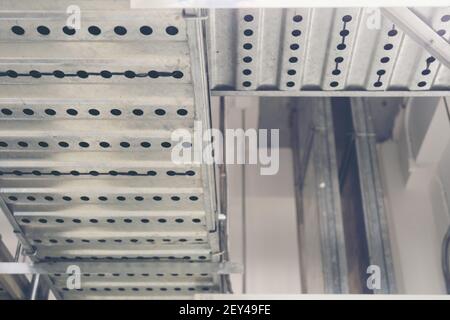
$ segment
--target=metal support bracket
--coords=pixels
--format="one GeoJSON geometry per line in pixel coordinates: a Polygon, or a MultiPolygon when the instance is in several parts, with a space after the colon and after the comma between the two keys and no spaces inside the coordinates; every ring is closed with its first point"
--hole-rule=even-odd
{"type": "Polygon", "coordinates": [[[448,68],[450,68],[450,44],[439,35],[435,31],[408,8],[403,8],[398,7],[394,8],[381,8],[382,13],[391,20],[408,35],[448,68]]]}

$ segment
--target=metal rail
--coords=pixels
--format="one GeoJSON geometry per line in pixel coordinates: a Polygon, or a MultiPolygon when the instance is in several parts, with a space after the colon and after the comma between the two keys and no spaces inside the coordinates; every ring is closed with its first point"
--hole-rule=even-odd
{"type": "Polygon", "coordinates": [[[349,289],[345,241],[342,217],[339,188],[332,117],[330,99],[313,99],[300,100],[295,107],[296,129],[294,136],[295,144],[303,146],[299,148],[294,158],[296,163],[298,196],[299,216],[299,236],[301,256],[302,287],[305,293],[348,293],[349,289]],[[320,252],[320,256],[314,253],[315,249],[320,252]]]}
{"type": "Polygon", "coordinates": [[[380,268],[380,288],[374,288],[373,292],[379,294],[396,293],[396,286],[390,241],[385,207],[376,147],[376,138],[372,123],[372,118],[370,111],[366,105],[364,100],[359,98],[352,98],[351,103],[357,158],[361,189],[364,219],[369,255],[369,264],[380,268]]]}

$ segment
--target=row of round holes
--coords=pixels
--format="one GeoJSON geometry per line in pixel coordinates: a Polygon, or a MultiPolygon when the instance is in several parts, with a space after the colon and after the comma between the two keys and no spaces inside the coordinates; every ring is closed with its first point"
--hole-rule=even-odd
{"type": "MultiPolygon", "coordinates": [[[[291,43],[289,47],[292,52],[298,50],[301,46],[297,43],[291,43]]],[[[301,31],[299,29],[295,29],[291,31],[291,35],[295,37],[299,37],[301,35],[301,31]]],[[[300,15],[295,15],[292,19],[294,22],[298,23],[302,21],[303,17],[300,15]]],[[[293,76],[297,74],[297,70],[296,70],[292,68],[287,70],[287,73],[289,76],[293,76]]],[[[293,81],[288,81],[287,83],[286,81],[286,86],[291,88],[295,86],[295,82],[293,81]]],[[[291,56],[290,59],[294,58],[295,62],[299,61],[298,60],[298,57],[291,56]]],[[[290,61],[289,59],[289,62],[294,63],[290,61]]]]}
{"type": "MultiPolygon", "coordinates": [[[[110,171],[105,173],[101,173],[97,171],[90,171],[86,173],[81,173],[78,171],[74,170],[70,172],[66,173],[55,170],[47,173],[36,170],[34,170],[31,172],[26,172],[18,170],[11,171],[13,172],[8,172],[0,171],[0,176],[9,174],[18,176],[27,175],[32,175],[36,176],[47,175],[58,176],[67,175],[78,176],[82,175],[97,176],[101,175],[118,176],[156,176],[157,172],[152,170],[145,173],[139,173],[136,171],[131,170],[127,172],[110,171]]],[[[185,172],[177,172],[170,170],[165,173],[169,176],[175,176],[179,175],[186,176],[194,176],[196,171],[189,170],[185,172]]]]}
{"type": "MultiPolygon", "coordinates": [[[[132,273],[113,273],[109,274],[101,273],[94,274],[96,273],[83,273],[82,276],[87,277],[93,276],[104,277],[110,276],[117,277],[123,276],[130,277],[140,276],[145,277],[150,277],[149,273],[136,274],[132,273]]],[[[155,276],[162,277],[172,276],[173,277],[183,276],[190,277],[197,276],[206,277],[211,276],[207,273],[199,273],[201,274],[187,273],[183,274],[175,273],[166,274],[162,273],[156,273],[155,276]]],[[[52,276],[59,277],[63,276],[64,275],[60,273],[56,273],[52,276]]],[[[71,276],[68,273],[67,276],[71,276]]]]}
{"type": "MultiPolygon", "coordinates": [[[[111,148],[111,143],[104,141],[99,142],[99,146],[103,148],[111,148]]],[[[41,141],[36,144],[42,148],[49,148],[49,142],[41,141]]],[[[79,147],[84,148],[89,148],[91,145],[87,142],[83,141],[78,143],[79,147]]],[[[119,143],[120,147],[124,148],[128,148],[132,145],[129,142],[123,141],[119,143]]],[[[16,144],[22,148],[27,148],[30,144],[24,141],[20,141],[16,144]]],[[[57,145],[62,148],[67,148],[70,146],[68,142],[60,141],[57,145]]],[[[143,148],[147,148],[151,147],[151,143],[147,141],[144,141],[139,144],[143,148]]],[[[165,141],[161,143],[161,147],[165,148],[169,148],[172,146],[170,142],[165,141]]],[[[10,145],[4,141],[0,141],[0,147],[6,148],[10,145]]],[[[183,142],[183,147],[187,148],[191,147],[191,144],[187,142],[183,142]]]]}
{"type": "MultiPolygon", "coordinates": [[[[253,15],[244,15],[243,20],[246,22],[252,22],[254,19],[253,15]]],[[[243,48],[249,52],[253,47],[252,43],[248,43],[248,42],[243,45],[243,48]]],[[[249,29],[245,29],[244,31],[244,35],[248,37],[253,35],[253,30],[249,29]]],[[[252,72],[250,68],[246,68],[241,72],[246,76],[250,76],[252,72]]],[[[249,63],[253,60],[251,56],[248,55],[243,58],[243,62],[245,63],[249,63]]],[[[245,81],[241,84],[245,87],[249,87],[251,86],[251,82],[249,81],[245,81]]]]}
{"type": "Polygon", "coordinates": [[[82,70],[78,71],[75,73],[66,73],[60,70],[56,70],[52,72],[41,72],[36,70],[32,70],[27,73],[19,73],[13,70],[8,70],[5,72],[0,72],[0,76],[7,76],[11,78],[23,77],[30,76],[33,78],[39,79],[43,76],[53,76],[59,79],[66,77],[78,77],[82,79],[86,79],[90,76],[100,76],[104,78],[108,79],[115,75],[116,76],[124,76],[129,79],[149,77],[155,79],[161,77],[172,77],[176,79],[180,79],[184,76],[183,72],[178,70],[171,72],[165,72],[153,70],[145,73],[138,73],[134,71],[128,70],[124,72],[112,72],[107,70],[103,70],[99,72],[89,72],[82,70]]]}
{"type": "MultiPolygon", "coordinates": [[[[128,224],[133,223],[137,223],[135,222],[137,221],[129,218],[126,218],[122,220],[123,222],[128,224]]],[[[110,224],[114,224],[118,221],[115,219],[110,218],[103,221],[110,224]]],[[[46,224],[50,221],[49,220],[44,218],[39,218],[37,221],[42,224],[46,224]]],[[[62,219],[59,218],[54,220],[56,223],[61,224],[65,223],[70,221],[62,219]]],[[[100,222],[100,220],[92,218],[87,221],[91,223],[96,224],[100,222]]],[[[177,218],[173,220],[173,221],[177,223],[183,223],[186,221],[185,220],[181,218],[177,218]]],[[[138,221],[139,222],[145,224],[149,223],[150,221],[149,219],[143,218],[138,221]]],[[[160,218],[156,221],[159,223],[167,223],[168,219],[164,218],[160,218]]],[[[26,224],[31,223],[31,220],[27,218],[23,218],[22,217],[21,222],[26,223],[26,224]]],[[[72,219],[71,222],[78,224],[82,223],[82,219],[72,219]]],[[[201,222],[201,219],[197,218],[194,218],[190,221],[197,224],[201,222]]]]}
{"type": "MultiPolygon", "coordinates": [[[[51,196],[44,196],[43,199],[50,202],[55,200],[55,198],[51,196]]],[[[69,196],[62,196],[62,198],[61,199],[68,202],[73,200],[73,198],[69,196]]],[[[171,196],[170,198],[171,200],[176,202],[181,200],[181,197],[177,196],[171,196]]],[[[16,196],[7,196],[10,201],[17,201],[20,199],[16,196]]],[[[115,198],[119,201],[125,201],[128,199],[124,196],[118,196],[115,198]]],[[[144,201],[145,199],[144,197],[140,196],[135,196],[134,199],[136,201],[144,201]]],[[[81,195],[80,200],[85,201],[89,201],[92,199],[87,196],[82,196],[81,195]]],[[[191,201],[197,201],[199,198],[196,196],[190,196],[187,198],[191,201]]],[[[109,199],[105,196],[99,196],[98,199],[100,201],[108,201],[109,199]]],[[[26,199],[30,201],[36,201],[37,198],[33,196],[27,196],[26,199]]],[[[155,201],[160,201],[164,199],[160,196],[154,196],[152,199],[155,201]]]]}
{"type": "MultiPolygon", "coordinates": [[[[432,56],[431,56],[426,59],[426,63],[427,67],[420,73],[425,76],[431,73],[431,71],[429,68],[429,67],[436,59],[432,56]]],[[[446,22],[450,21],[450,15],[445,15],[441,17],[441,20],[442,22],[446,22]]],[[[439,36],[443,37],[446,33],[446,31],[445,29],[441,29],[436,32],[439,36]]],[[[425,81],[421,81],[417,83],[418,87],[425,87],[427,84],[427,82],[425,81]]]]}
{"type": "MultiPolygon", "coordinates": [[[[383,84],[382,80],[381,82],[381,78],[384,74],[385,76],[386,70],[384,69],[378,69],[376,73],[378,77],[378,80],[372,84],[376,87],[381,87],[383,84]]],[[[393,28],[387,32],[388,37],[394,37],[398,35],[398,31],[393,27],[393,28]]],[[[384,50],[388,52],[394,48],[393,44],[389,43],[388,43],[383,46],[384,50]]],[[[385,56],[380,59],[381,63],[385,64],[389,62],[390,60],[389,56],[385,56]]]]}
{"type": "MultiPolygon", "coordinates": [[[[129,256],[113,257],[110,256],[102,257],[93,256],[89,257],[83,257],[79,256],[71,257],[62,256],[58,257],[45,256],[43,260],[69,260],[73,259],[78,260],[100,260],[104,259],[109,260],[131,260],[135,259],[140,260],[182,260],[192,262],[194,262],[193,257],[189,256],[178,257],[172,256],[165,257],[155,256],[147,257],[139,256],[133,257],[129,256]]],[[[199,256],[198,259],[201,260],[205,260],[208,258],[204,256],[199,256]]]]}
{"type": "MultiPolygon", "coordinates": [[[[51,30],[47,26],[41,25],[36,28],[36,31],[41,35],[46,36],[50,34],[51,30]]],[[[93,25],[88,27],[88,31],[91,35],[96,36],[101,35],[102,31],[100,27],[93,25]]],[[[149,26],[144,25],[140,27],[139,32],[143,35],[147,36],[153,34],[153,29],[149,26]]],[[[122,36],[126,35],[128,31],[125,27],[121,26],[116,26],[113,30],[116,35],[122,36]]],[[[16,25],[11,27],[11,31],[15,34],[21,36],[25,34],[25,29],[20,26],[16,25]]],[[[165,30],[168,35],[173,36],[177,35],[179,32],[178,28],[174,26],[168,26],[165,30]]],[[[67,26],[63,26],[62,30],[65,34],[71,36],[76,33],[76,29],[67,26]]]]}
{"type": "MultiPolygon", "coordinates": [[[[336,48],[341,51],[346,49],[345,38],[346,37],[350,34],[350,30],[346,29],[346,24],[352,20],[352,16],[350,15],[346,15],[342,17],[342,21],[344,25],[342,30],[340,30],[339,34],[342,38],[342,42],[338,44],[336,48]]],[[[336,68],[331,73],[335,76],[340,75],[341,71],[338,67],[339,63],[343,63],[344,59],[343,57],[337,57],[335,58],[336,68]]],[[[332,88],[336,87],[340,84],[339,83],[338,81],[333,81],[329,83],[332,88]]]]}
{"type": "MultiPolygon", "coordinates": [[[[88,243],[95,242],[104,244],[105,243],[111,243],[109,242],[118,243],[122,243],[125,241],[121,239],[108,240],[110,241],[103,239],[97,239],[96,241],[87,239],[81,239],[80,242],[83,243],[88,243]]],[[[144,242],[153,243],[156,241],[153,239],[145,239],[145,241],[136,239],[129,239],[129,242],[134,243],[140,243],[144,242]]],[[[181,238],[177,240],[167,239],[165,238],[161,241],[166,243],[171,242],[187,242],[188,240],[184,238],[181,238]]],[[[72,244],[77,243],[72,239],[65,239],[64,241],[60,241],[68,244],[72,244]]],[[[50,239],[47,241],[51,244],[56,244],[61,242],[56,239],[50,239]]],[[[40,244],[44,243],[44,241],[40,239],[33,239],[34,244],[40,244]]],[[[194,240],[196,241],[194,242],[201,242],[205,240],[199,238],[194,240]]]]}
{"type": "MultiPolygon", "coordinates": [[[[421,74],[425,76],[430,74],[431,73],[430,66],[436,59],[432,56],[431,56],[427,58],[425,62],[426,62],[426,68],[423,70],[422,70],[421,74]]],[[[424,81],[422,81],[418,83],[419,88],[420,87],[422,87],[426,85],[426,82],[424,81]]]]}
{"type": "MultiPolygon", "coordinates": [[[[251,50],[253,47],[252,43],[247,42],[243,44],[243,49],[247,50],[251,50]]],[[[244,29],[244,35],[248,37],[253,35],[253,29],[244,29]]],[[[243,19],[247,22],[252,22],[255,18],[251,15],[245,15],[243,19]]],[[[290,33],[295,37],[301,36],[301,30],[295,29],[290,33]]],[[[252,69],[246,68],[241,72],[246,76],[252,75],[252,69]]],[[[302,21],[303,17],[300,15],[295,15],[292,20],[297,23],[302,21]]],[[[243,62],[248,63],[252,62],[252,57],[247,55],[243,58],[243,62]]],[[[245,81],[241,84],[245,87],[249,87],[252,85],[251,81],[245,81]]],[[[295,63],[298,61],[298,57],[291,57],[288,62],[295,63]]],[[[297,50],[300,46],[297,44],[291,44],[291,50],[297,50]]],[[[297,72],[291,68],[288,72],[288,74],[293,75],[297,72]]],[[[295,83],[291,81],[287,83],[287,87],[291,87],[295,85],[295,83]]]]}
{"type": "MultiPolygon", "coordinates": [[[[88,110],[89,115],[94,116],[98,116],[102,113],[98,109],[92,108],[88,110]]],[[[145,112],[141,109],[137,108],[132,110],[132,114],[135,116],[143,116],[145,112]]],[[[4,115],[9,116],[13,115],[13,110],[6,108],[2,108],[0,112],[4,115]]],[[[34,110],[25,107],[22,111],[24,115],[30,116],[35,114],[34,110]]],[[[70,108],[66,109],[66,113],[71,116],[77,116],[78,112],[76,109],[70,108]]],[[[159,108],[153,111],[155,115],[162,116],[166,115],[166,110],[159,108]]],[[[122,111],[118,109],[111,109],[110,111],[111,115],[116,116],[122,116],[122,111]]],[[[181,108],[175,112],[180,116],[186,116],[188,113],[187,109],[181,108]]],[[[48,108],[44,110],[46,115],[51,116],[55,116],[56,112],[54,109],[48,108]]]]}
{"type": "MultiPolygon", "coordinates": [[[[374,84],[375,87],[381,87],[383,83],[380,81],[382,76],[387,72],[383,69],[378,69],[377,72],[378,80],[374,84]]],[[[390,37],[394,37],[398,34],[397,30],[393,29],[388,32],[388,36],[390,37]]],[[[431,64],[435,61],[435,57],[428,57],[426,61],[427,65],[431,64]]],[[[385,56],[380,59],[381,64],[382,63],[386,63],[390,61],[389,57],[385,56]]],[[[384,45],[384,50],[391,50],[394,46],[389,43],[384,45]]],[[[417,85],[420,87],[423,87],[427,85],[426,81],[420,81],[417,85]]],[[[424,76],[429,74],[429,69],[427,68],[421,72],[424,76]]],[[[445,16],[441,18],[443,22],[444,20],[445,16]]]]}
{"type": "MultiPolygon", "coordinates": [[[[382,69],[378,69],[377,72],[378,79],[374,84],[375,87],[380,87],[384,84],[379,80],[381,80],[381,76],[383,76],[386,72],[386,70],[382,69]]],[[[388,36],[390,37],[394,37],[398,34],[397,30],[393,29],[388,32],[388,36]]],[[[384,45],[384,50],[388,51],[393,49],[393,45],[389,43],[384,45]]],[[[431,64],[435,61],[435,57],[428,57],[426,61],[427,65],[431,64]]],[[[388,63],[390,60],[390,58],[386,56],[380,59],[381,64],[382,63],[388,63]]],[[[427,85],[426,81],[420,81],[418,84],[419,87],[423,87],[427,85]]],[[[428,68],[424,70],[423,69],[422,74],[425,75],[429,74],[429,70],[428,68]]]]}
{"type": "MultiPolygon", "coordinates": [[[[441,17],[441,21],[444,22],[449,22],[450,20],[450,15],[444,15],[441,17]]],[[[441,29],[437,31],[437,34],[441,36],[444,36],[446,34],[446,30],[442,29],[441,29]]]]}
{"type": "MultiPolygon", "coordinates": [[[[49,220],[44,218],[41,218],[36,221],[45,224],[49,222],[49,220]]],[[[69,222],[65,220],[59,218],[54,220],[56,221],[54,222],[59,223],[59,224],[69,222]]],[[[181,218],[177,218],[173,220],[173,221],[177,223],[183,223],[186,221],[185,220],[181,218]]],[[[114,219],[109,218],[111,219],[107,219],[103,222],[111,223],[110,224],[118,222],[116,221],[118,220],[114,219]]],[[[126,218],[122,220],[125,223],[133,223],[134,219],[126,218]]],[[[165,218],[159,218],[157,223],[167,223],[168,220],[165,218]]],[[[149,223],[150,221],[149,219],[143,218],[138,221],[138,222],[145,223],[149,223]]],[[[31,223],[31,220],[27,218],[23,218],[20,220],[24,223],[31,223]]],[[[71,219],[72,222],[77,224],[82,223],[81,219],[71,219]]],[[[193,223],[198,223],[202,222],[202,220],[198,218],[191,219],[193,223]]],[[[91,223],[99,223],[99,219],[89,219],[88,221],[91,223]]]]}
{"type": "MultiPolygon", "coordinates": [[[[128,289],[121,287],[117,287],[119,288],[103,288],[103,291],[105,291],[109,292],[115,290],[122,292],[129,290],[134,292],[143,291],[153,291],[158,289],[154,288],[156,289],[149,287],[143,288],[139,288],[135,287],[128,289]]],[[[207,291],[211,290],[210,288],[206,287],[198,288],[191,287],[184,289],[187,291],[196,291],[200,290],[203,291],[207,291]]],[[[72,289],[64,288],[61,290],[66,291],[74,290],[79,291],[84,291],[83,287],[78,289],[72,289]]],[[[93,288],[89,288],[89,290],[95,292],[100,290],[94,287],[93,288]]],[[[170,289],[163,287],[159,288],[160,291],[167,291],[170,289]]],[[[175,291],[182,291],[182,288],[176,287],[172,289],[175,291]]]]}
{"type": "Polygon", "coordinates": [[[346,15],[342,17],[342,21],[344,24],[342,29],[339,33],[339,34],[342,38],[342,42],[336,46],[337,50],[345,50],[347,46],[345,43],[345,37],[347,37],[350,33],[351,32],[347,29],[346,28],[346,24],[352,20],[352,16],[350,15],[346,15]]]}

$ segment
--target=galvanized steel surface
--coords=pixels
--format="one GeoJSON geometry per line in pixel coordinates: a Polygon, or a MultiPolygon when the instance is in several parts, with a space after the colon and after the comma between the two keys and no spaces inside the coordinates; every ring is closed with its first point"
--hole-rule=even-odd
{"type": "Polygon", "coordinates": [[[0,193],[19,230],[35,251],[32,259],[36,262],[43,261],[81,263],[151,261],[157,263],[166,261],[184,267],[177,272],[154,272],[151,268],[139,274],[128,272],[125,264],[120,272],[113,274],[82,272],[81,288],[74,290],[68,288],[64,277],[57,274],[50,275],[56,293],[64,298],[174,298],[189,297],[198,292],[221,292],[221,280],[217,273],[198,273],[188,262],[203,262],[220,261],[215,211],[212,206],[214,194],[208,169],[199,164],[175,164],[171,159],[172,148],[171,133],[181,127],[192,132],[195,120],[208,121],[209,115],[197,106],[208,107],[207,93],[190,74],[193,68],[201,68],[195,55],[203,54],[195,37],[187,37],[187,29],[197,30],[196,21],[184,19],[182,10],[131,10],[123,5],[124,1],[109,2],[107,7],[93,2],[81,1],[81,28],[77,30],[66,27],[68,1],[26,1],[29,6],[7,1],[0,6],[0,193]]]}
{"type": "MultiPolygon", "coordinates": [[[[210,76],[211,88],[219,94],[235,94],[236,91],[248,94],[269,92],[276,95],[281,91],[283,95],[300,95],[302,91],[308,94],[321,95],[330,92],[348,92],[365,95],[382,92],[402,94],[413,94],[417,91],[439,91],[444,92],[450,90],[450,71],[393,23],[381,15],[380,11],[374,8],[324,8],[250,9],[215,9],[210,12],[208,41],[209,41],[210,76]]],[[[413,8],[414,13],[448,42],[450,35],[450,8],[422,8],[413,8]]]]}

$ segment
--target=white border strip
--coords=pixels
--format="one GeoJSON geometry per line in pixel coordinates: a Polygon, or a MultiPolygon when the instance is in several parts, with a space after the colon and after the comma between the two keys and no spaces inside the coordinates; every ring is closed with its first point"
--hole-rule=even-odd
{"type": "Polygon", "coordinates": [[[277,295],[271,295],[247,294],[243,295],[235,294],[199,294],[194,296],[196,300],[450,300],[450,295],[443,295],[429,294],[431,295],[415,294],[408,295],[402,294],[379,294],[375,295],[371,294],[305,294],[285,295],[281,294],[277,295]]]}
{"type": "Polygon", "coordinates": [[[376,1],[366,0],[342,0],[338,1],[334,0],[280,0],[276,1],[272,0],[130,0],[130,7],[143,9],[148,8],[289,8],[314,7],[318,8],[325,7],[393,7],[445,7],[449,6],[448,0],[380,0],[376,1]]]}

